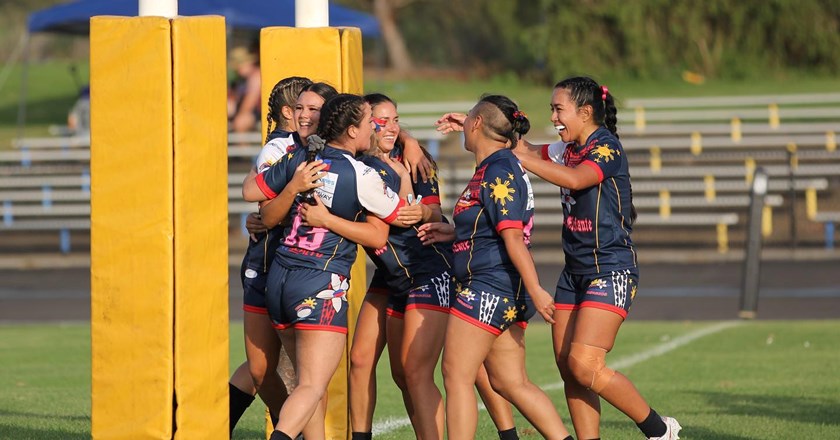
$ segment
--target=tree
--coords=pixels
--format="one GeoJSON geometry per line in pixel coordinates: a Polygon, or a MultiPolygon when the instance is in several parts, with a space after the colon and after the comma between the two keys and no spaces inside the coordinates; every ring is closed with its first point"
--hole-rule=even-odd
{"type": "Polygon", "coordinates": [[[414,0],[373,0],[373,8],[374,14],[379,21],[382,35],[391,65],[397,71],[403,73],[410,72],[413,68],[413,62],[401,32],[396,22],[395,11],[408,5],[414,0]]]}

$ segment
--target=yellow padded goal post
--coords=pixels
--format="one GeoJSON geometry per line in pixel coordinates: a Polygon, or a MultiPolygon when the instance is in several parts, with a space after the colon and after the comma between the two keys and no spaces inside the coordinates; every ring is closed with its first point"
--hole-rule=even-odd
{"type": "Polygon", "coordinates": [[[223,17],[95,17],[91,21],[91,277],[92,386],[92,437],[98,439],[223,439],[228,437],[227,385],[228,367],[227,150],[225,94],[225,26],[223,17]]]}
{"type": "MultiPolygon", "coordinates": [[[[267,102],[272,88],[279,80],[291,76],[302,76],[331,84],[340,92],[361,94],[363,90],[362,65],[362,37],[359,28],[304,28],[271,27],[262,29],[260,36],[260,58],[263,115],[267,114],[267,102]]],[[[352,268],[350,288],[348,294],[348,325],[349,329],[347,350],[328,389],[328,404],[326,420],[327,439],[342,440],[350,437],[348,410],[347,381],[349,370],[348,354],[357,318],[366,290],[365,255],[360,248],[356,262],[352,268]]]]}

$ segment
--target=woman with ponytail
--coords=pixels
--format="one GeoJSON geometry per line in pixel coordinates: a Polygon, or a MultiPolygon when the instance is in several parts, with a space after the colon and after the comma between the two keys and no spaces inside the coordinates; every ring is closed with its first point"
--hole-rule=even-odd
{"type": "Polygon", "coordinates": [[[608,88],[587,77],[575,77],[561,81],[555,87],[551,99],[551,119],[563,141],[542,147],[522,142],[515,151],[527,170],[560,187],[564,214],[563,241],[566,264],[558,282],[554,299],[553,336],[556,361],[564,381],[567,401],[577,436],[581,439],[599,439],[600,397],[631,418],[648,439],[677,439],[680,426],[672,417],[660,417],[642,397],[627,377],[606,367],[605,356],[613,347],[619,328],[624,321],[637,291],[639,276],[636,253],[630,236],[636,215],[632,203],[632,191],[627,157],[616,133],[617,113],[614,99],[608,88]]]}
{"type": "MultiPolygon", "coordinates": [[[[354,159],[356,152],[368,148],[373,128],[370,106],[359,95],[339,94],[328,100],[322,107],[316,136],[310,136],[308,148],[317,151],[317,163],[324,165],[323,173],[314,171],[308,177],[319,177],[321,182],[310,202],[323,207],[343,221],[360,221],[370,214],[385,221],[356,223],[355,231],[370,227],[353,237],[342,237],[327,227],[314,227],[302,219],[303,206],[307,201],[304,194],[297,195],[291,210],[292,221],[284,230],[284,240],[278,248],[269,275],[267,290],[268,312],[295,366],[298,383],[282,407],[278,423],[270,438],[274,440],[295,438],[313,416],[339,363],[346,343],[347,325],[347,304],[346,291],[349,285],[350,268],[355,260],[357,247],[353,240],[366,246],[380,247],[386,244],[389,223],[397,223],[397,212],[405,203],[385,185],[377,172],[354,159]]],[[[247,182],[243,190],[246,200],[257,201],[271,199],[281,192],[307,159],[306,151],[291,151],[284,159],[256,177],[253,183],[247,182]]],[[[263,217],[273,217],[271,202],[265,206],[263,217]]]]}
{"type": "MultiPolygon", "coordinates": [[[[528,177],[510,148],[530,129],[530,122],[512,101],[503,95],[484,96],[459,123],[464,132],[465,148],[475,155],[476,169],[474,175],[456,203],[454,214],[454,271],[457,282],[446,334],[443,361],[443,373],[446,392],[446,421],[448,438],[453,440],[474,439],[477,423],[477,408],[473,387],[481,364],[485,366],[493,389],[519,409],[545,439],[571,439],[549,397],[529,380],[526,373],[524,334],[528,319],[537,313],[548,322],[553,322],[553,297],[540,286],[529,248],[534,209],[533,195],[528,177]]],[[[421,225],[422,240],[436,242],[447,237],[439,224],[421,225]]]]}

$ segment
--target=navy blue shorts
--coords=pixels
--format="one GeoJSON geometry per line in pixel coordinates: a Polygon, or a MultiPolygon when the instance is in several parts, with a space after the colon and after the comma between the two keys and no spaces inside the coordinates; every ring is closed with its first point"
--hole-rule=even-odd
{"type": "Polygon", "coordinates": [[[558,281],[555,296],[555,310],[577,310],[583,307],[594,307],[614,312],[626,319],[627,315],[638,287],[639,276],[638,269],[633,268],[600,273],[579,275],[563,271],[558,281]]]}
{"type": "Polygon", "coordinates": [[[402,319],[405,313],[407,296],[403,290],[403,286],[407,286],[407,282],[402,286],[399,282],[396,288],[393,285],[393,280],[386,279],[382,270],[377,268],[375,271],[368,289],[368,294],[388,296],[386,314],[389,316],[402,319]]]}
{"type": "Polygon", "coordinates": [[[262,314],[268,314],[266,303],[266,286],[268,275],[264,272],[246,267],[243,261],[240,273],[244,293],[243,304],[243,310],[247,312],[262,314]]]}
{"type": "Polygon", "coordinates": [[[527,328],[527,321],[534,315],[536,311],[518,275],[496,273],[486,277],[476,276],[467,284],[456,283],[455,293],[452,303],[451,314],[498,336],[512,325],[517,325],[523,328],[527,328]]]}
{"type": "Polygon", "coordinates": [[[450,309],[450,295],[454,290],[454,280],[447,270],[434,276],[427,276],[421,279],[415,279],[415,286],[410,289],[407,296],[407,302],[405,306],[405,310],[418,309],[427,309],[445,313],[449,313],[450,309]]]}
{"type": "Polygon", "coordinates": [[[269,272],[267,294],[267,308],[275,328],[282,329],[293,327],[297,330],[323,330],[347,333],[347,290],[349,286],[349,277],[316,269],[288,268],[275,261],[269,272]]]}

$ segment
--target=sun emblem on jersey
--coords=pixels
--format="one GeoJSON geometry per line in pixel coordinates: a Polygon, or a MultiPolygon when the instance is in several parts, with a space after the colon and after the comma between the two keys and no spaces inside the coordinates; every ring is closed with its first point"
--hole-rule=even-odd
{"type": "Polygon", "coordinates": [[[515,194],[516,190],[509,187],[510,183],[510,180],[507,180],[503,183],[500,178],[496,176],[495,183],[489,184],[492,191],[491,196],[495,201],[499,203],[504,207],[507,202],[514,200],[513,194],[515,194]]]}
{"type": "Polygon", "coordinates": [[[318,293],[315,297],[330,301],[332,306],[336,312],[341,310],[343,302],[347,302],[347,291],[349,287],[349,283],[347,279],[337,274],[332,274],[330,285],[325,289],[318,293]]]}
{"type": "Polygon", "coordinates": [[[504,319],[507,321],[511,321],[517,317],[517,312],[515,308],[516,307],[510,306],[505,310],[504,315],[504,319]]]}
{"type": "Polygon", "coordinates": [[[606,162],[615,159],[614,155],[620,155],[620,152],[613,149],[607,144],[602,145],[598,146],[592,151],[592,154],[596,155],[595,161],[599,163],[601,158],[606,162]]]}

